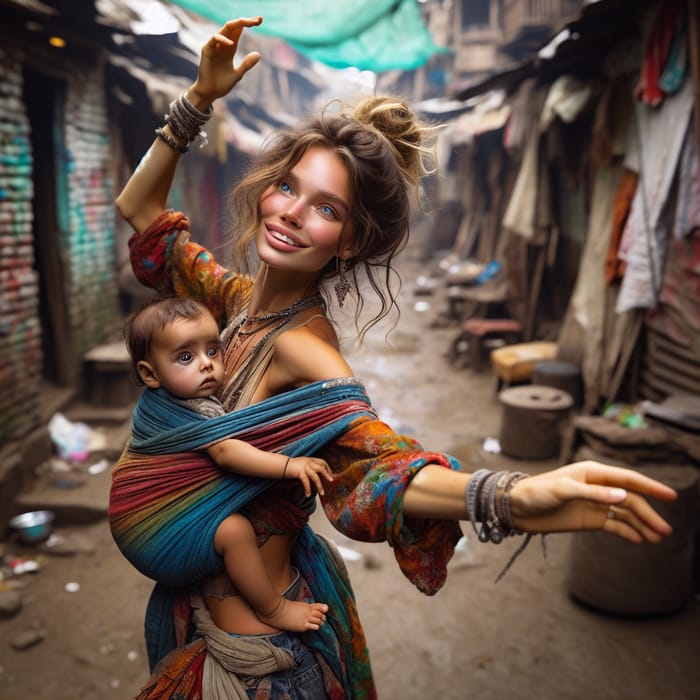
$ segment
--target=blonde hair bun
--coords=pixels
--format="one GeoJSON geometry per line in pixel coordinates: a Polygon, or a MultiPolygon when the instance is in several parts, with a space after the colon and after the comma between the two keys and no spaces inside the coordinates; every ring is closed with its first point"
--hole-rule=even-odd
{"type": "Polygon", "coordinates": [[[356,104],[350,115],[364,126],[377,132],[387,140],[395,154],[399,167],[408,183],[414,186],[418,184],[422,177],[434,172],[434,136],[436,128],[422,122],[402,99],[394,97],[377,95],[364,98],[356,104]]]}

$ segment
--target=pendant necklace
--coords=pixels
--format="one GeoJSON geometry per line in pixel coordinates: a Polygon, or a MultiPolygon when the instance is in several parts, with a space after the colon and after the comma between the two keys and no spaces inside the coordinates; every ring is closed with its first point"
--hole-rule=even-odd
{"type": "Polygon", "coordinates": [[[270,312],[256,316],[248,316],[243,314],[233,334],[233,349],[237,348],[245,338],[256,334],[263,330],[273,326],[280,328],[302,312],[315,306],[325,307],[321,294],[317,292],[311,296],[303,297],[284,309],[270,312]],[[244,327],[252,325],[256,327],[247,329],[244,327]]]}

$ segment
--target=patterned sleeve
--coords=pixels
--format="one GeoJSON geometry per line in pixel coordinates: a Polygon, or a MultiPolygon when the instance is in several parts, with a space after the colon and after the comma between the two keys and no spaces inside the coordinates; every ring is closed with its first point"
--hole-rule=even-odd
{"type": "Polygon", "coordinates": [[[192,297],[206,304],[220,323],[224,323],[227,319],[236,314],[248,299],[252,290],[252,280],[249,276],[236,273],[218,264],[211,253],[206,249],[190,240],[190,222],[184,214],[170,210],[163,212],[143,233],[134,233],[129,242],[131,263],[135,276],[141,283],[154,289],[160,294],[192,297]]]}
{"type": "Polygon", "coordinates": [[[396,559],[403,573],[421,592],[431,595],[437,592],[445,582],[447,564],[462,533],[458,521],[405,518],[403,514],[403,497],[406,488],[417,471],[430,464],[457,470],[461,467],[456,459],[441,453],[427,452],[412,438],[394,433],[387,425],[377,419],[361,418],[340,438],[323,450],[323,455],[334,471],[334,481],[324,485],[326,494],[320,498],[326,515],[335,528],[352,539],[363,541],[387,541],[394,551],[396,559]]]}

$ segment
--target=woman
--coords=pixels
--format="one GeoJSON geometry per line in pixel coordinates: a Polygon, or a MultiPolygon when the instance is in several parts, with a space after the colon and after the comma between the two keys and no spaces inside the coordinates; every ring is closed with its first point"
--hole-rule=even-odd
{"type": "MultiPolygon", "coordinates": [[[[374,417],[342,356],[320,292],[329,279],[341,304],[361,268],[380,297],[383,313],[395,303],[388,287],[392,258],[406,241],[411,192],[424,173],[425,130],[401,101],[378,97],[365,100],[351,113],[328,114],[280,136],[267,147],[234,192],[242,250],[252,241],[261,264],[254,278],[219,267],[208,252],[190,241],[189,222],[183,215],[164,210],[178,158],[206,120],[214,100],[227,94],[261,57],[251,52],[236,67],[233,62],[240,32],[263,21],[258,17],[230,21],[203,46],[197,79],[184,96],[174,102],[155,142],[117,200],[119,211],[136,232],[131,242],[132,264],[139,279],[162,293],[197,297],[211,309],[223,327],[226,377],[221,399],[232,416],[309,391],[328,386],[347,388],[335,405],[343,407],[343,420],[311,432],[324,435],[316,449],[332,466],[336,477],[321,502],[334,525],[356,539],[389,540],[403,573],[423,592],[434,593],[444,581],[446,563],[460,534],[457,520],[480,521],[482,539],[496,542],[508,535],[602,529],[635,542],[657,542],[671,530],[639,494],[672,500],[673,490],[631,471],[585,461],[530,478],[518,474],[481,472],[465,474],[445,455],[424,452],[414,440],[394,434],[374,417]]],[[[257,697],[374,697],[366,649],[342,563],[304,524],[311,506],[275,483],[245,504],[244,511],[258,526],[261,551],[269,576],[282,595],[320,599],[329,604],[328,624],[312,635],[286,635],[260,622],[245,601],[215,572],[208,571],[192,602],[199,635],[206,639],[206,661],[202,660],[203,641],[169,656],[142,696],[257,697]],[[297,524],[273,525],[277,509],[298,515],[297,524]]],[[[152,602],[149,613],[158,616],[160,602],[152,602]]],[[[177,584],[197,581],[193,572],[177,584]]],[[[151,658],[168,650],[165,644],[151,658]]]]}

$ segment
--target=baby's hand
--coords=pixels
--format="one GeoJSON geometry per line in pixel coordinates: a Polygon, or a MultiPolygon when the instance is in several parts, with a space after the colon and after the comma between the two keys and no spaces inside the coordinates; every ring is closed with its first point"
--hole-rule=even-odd
{"type": "Polygon", "coordinates": [[[333,481],[333,476],[328,463],[324,460],[319,458],[302,456],[290,459],[285,470],[285,478],[298,478],[303,485],[306,496],[311,496],[311,483],[315,486],[319,494],[323,495],[324,493],[321,477],[322,476],[329,481],[333,481]]]}

